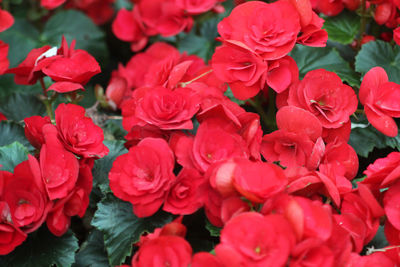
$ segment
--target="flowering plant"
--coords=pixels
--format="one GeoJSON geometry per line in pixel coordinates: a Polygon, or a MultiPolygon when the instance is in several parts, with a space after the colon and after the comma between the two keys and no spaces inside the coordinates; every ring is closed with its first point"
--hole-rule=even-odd
{"type": "Polygon", "coordinates": [[[0,0],[0,266],[155,266],[195,267],[290,266],[398,266],[400,262],[400,141],[398,130],[400,111],[400,1],[340,0],[297,0],[257,1],[235,0],[74,0],[50,1],[0,0]]]}

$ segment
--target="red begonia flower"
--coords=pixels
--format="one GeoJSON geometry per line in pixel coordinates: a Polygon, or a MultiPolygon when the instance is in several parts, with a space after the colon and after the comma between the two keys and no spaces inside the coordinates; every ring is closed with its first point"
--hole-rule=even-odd
{"type": "Polygon", "coordinates": [[[59,137],[66,149],[76,154],[87,158],[94,157],[101,158],[108,154],[109,150],[103,143],[104,138],[103,131],[99,126],[95,125],[91,118],[85,116],[85,109],[80,106],[72,104],[60,104],[55,111],[55,117],[57,128],[59,133],[59,137]]]}
{"type": "Polygon", "coordinates": [[[391,137],[397,136],[398,128],[392,117],[400,117],[400,85],[393,82],[389,82],[388,77],[384,69],[380,67],[374,67],[366,73],[361,84],[359,94],[360,100],[364,107],[365,113],[369,122],[378,130],[384,134],[391,137]]]}
{"type": "Polygon", "coordinates": [[[128,153],[120,156],[114,161],[113,166],[109,174],[110,184],[110,188],[117,197],[130,202],[133,204],[133,212],[139,217],[145,217],[150,216],[156,212],[162,205],[172,184],[176,178],[173,173],[174,161],[174,155],[165,140],[156,138],[145,138],[136,146],[131,147],[128,153]]]}

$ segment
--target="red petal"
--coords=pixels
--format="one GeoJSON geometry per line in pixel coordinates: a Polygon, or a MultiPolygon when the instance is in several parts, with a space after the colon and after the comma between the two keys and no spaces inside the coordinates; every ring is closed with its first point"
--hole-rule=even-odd
{"type": "Polygon", "coordinates": [[[398,128],[396,123],[393,119],[393,118],[388,116],[385,114],[380,114],[380,115],[376,113],[366,105],[365,107],[364,105],[364,110],[368,120],[372,125],[374,127],[379,131],[384,134],[390,137],[394,137],[397,136],[398,132],[398,128]]]}
{"type": "Polygon", "coordinates": [[[81,84],[77,83],[67,82],[57,82],[53,84],[48,88],[48,91],[52,90],[61,93],[65,93],[74,91],[80,89],[84,90],[84,88],[81,84]]]}
{"type": "Polygon", "coordinates": [[[6,30],[11,27],[14,23],[14,19],[12,15],[8,12],[0,9],[0,32],[2,32],[6,30]]]}

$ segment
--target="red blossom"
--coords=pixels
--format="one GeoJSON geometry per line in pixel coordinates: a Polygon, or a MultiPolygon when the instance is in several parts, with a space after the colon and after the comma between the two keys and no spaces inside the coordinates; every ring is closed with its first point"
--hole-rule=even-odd
{"type": "Polygon", "coordinates": [[[340,127],[349,121],[349,116],[354,113],[357,108],[357,98],[353,90],[350,86],[343,84],[340,78],[337,74],[321,69],[308,72],[302,81],[294,84],[290,87],[289,93],[288,104],[302,108],[314,114],[320,121],[323,127],[328,129],[340,127]]]}
{"type": "Polygon", "coordinates": [[[80,106],[72,104],[60,104],[55,111],[55,118],[59,137],[66,149],[78,155],[88,158],[94,157],[99,158],[103,157],[108,154],[109,150],[103,143],[104,138],[102,129],[98,126],[94,124],[91,118],[85,116],[85,109],[80,106]]]}
{"type": "Polygon", "coordinates": [[[132,267],[141,267],[152,266],[156,267],[169,266],[173,267],[188,266],[191,261],[192,249],[189,243],[183,238],[179,236],[169,235],[163,235],[156,238],[149,240],[140,246],[139,251],[135,255],[132,260],[132,267]]]}
{"type": "Polygon", "coordinates": [[[370,123],[378,130],[384,134],[391,137],[397,136],[398,128],[392,117],[400,117],[400,108],[399,104],[400,98],[400,85],[389,81],[385,70],[380,67],[374,67],[366,73],[362,81],[359,94],[360,101],[364,106],[365,113],[370,123]]]}
{"type": "Polygon", "coordinates": [[[282,57],[288,54],[295,45],[297,36],[300,30],[300,25],[299,16],[295,8],[289,3],[285,1],[279,1],[269,4],[259,1],[252,1],[240,5],[234,8],[230,15],[222,20],[218,25],[218,31],[224,40],[234,40],[242,43],[264,59],[269,60],[274,60],[282,57]],[[263,14],[270,14],[268,17],[263,14]]]}
{"type": "Polygon", "coordinates": [[[174,157],[172,152],[167,143],[163,139],[153,138],[145,138],[136,146],[131,147],[128,153],[120,156],[114,161],[113,166],[109,174],[110,183],[110,187],[114,194],[118,197],[133,204],[133,211],[139,217],[146,217],[152,215],[161,207],[168,192],[176,178],[172,171],[174,166],[174,157]]]}
{"type": "Polygon", "coordinates": [[[217,257],[226,264],[229,263],[229,266],[283,266],[287,260],[290,252],[295,243],[295,237],[290,225],[282,215],[270,215],[264,216],[258,213],[252,212],[245,212],[233,218],[226,224],[221,233],[221,243],[215,248],[217,257]]]}

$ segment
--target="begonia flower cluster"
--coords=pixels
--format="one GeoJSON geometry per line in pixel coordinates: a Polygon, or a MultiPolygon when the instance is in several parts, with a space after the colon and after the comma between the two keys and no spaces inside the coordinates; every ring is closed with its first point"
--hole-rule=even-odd
{"type": "MultiPolygon", "coordinates": [[[[332,1],[328,0],[312,0],[311,3],[313,11],[329,16],[336,16],[343,12],[344,8],[353,12],[362,9],[365,17],[370,12],[374,21],[379,25],[383,25],[392,30],[389,32],[385,31],[379,36],[382,40],[390,42],[392,39],[400,46],[400,15],[399,17],[400,2],[396,0],[373,1],[347,0],[336,0],[332,1]]],[[[374,36],[365,34],[361,43],[363,44],[372,40],[376,40],[374,36]]]]}
{"type": "Polygon", "coordinates": [[[84,108],[71,104],[60,104],[55,112],[56,125],[52,124],[49,117],[34,116],[25,119],[25,135],[38,152],[37,156],[28,155],[29,159],[17,165],[12,173],[5,171],[0,171],[0,193],[1,221],[0,236],[2,236],[0,244],[0,255],[7,254],[24,241],[28,234],[36,230],[45,222],[49,230],[56,236],[61,236],[69,229],[71,217],[76,216],[83,217],[89,203],[89,195],[92,189],[93,179],[91,170],[95,159],[105,156],[108,152],[108,148],[104,146],[102,129],[94,124],[90,118],[86,117],[84,108]]]}
{"type": "Polygon", "coordinates": [[[226,0],[133,0],[134,6],[131,11],[124,9],[119,10],[117,15],[112,25],[112,30],[116,37],[123,41],[131,43],[131,50],[138,51],[144,48],[148,41],[149,37],[159,35],[166,37],[173,36],[183,31],[189,32],[194,23],[193,16],[212,10],[219,13],[223,12],[225,8],[220,4],[226,0]]]}
{"type": "Polygon", "coordinates": [[[359,234],[363,235],[364,228],[358,229],[356,217],[352,217],[350,213],[333,214],[329,205],[298,196],[280,195],[267,204],[269,209],[261,212],[242,212],[227,222],[221,233],[220,242],[215,248],[215,253],[201,252],[194,253],[189,243],[185,240],[186,228],[179,218],[161,228],[157,228],[153,233],[141,237],[140,241],[136,245],[140,248],[133,258],[130,265],[122,265],[121,267],[165,266],[194,266],[198,267],[211,266],[215,267],[242,266],[371,266],[396,266],[399,261],[399,247],[395,246],[363,256],[358,255],[359,234]]]}
{"type": "Polygon", "coordinates": [[[42,79],[46,76],[50,77],[55,82],[45,90],[63,93],[72,92],[79,89],[84,90],[84,85],[95,75],[101,72],[100,66],[93,56],[84,50],[79,49],[75,49],[75,41],[74,39],[69,47],[65,38],[63,36],[61,48],[51,47],[47,45],[40,48],[33,49],[27,56],[26,59],[17,66],[6,71],[6,73],[11,73],[15,74],[14,80],[16,84],[27,85],[35,84],[38,80],[42,79]]]}
{"type": "MultiPolygon", "coordinates": [[[[101,72],[99,63],[89,52],[75,48],[76,40],[69,43],[63,36],[60,47],[43,46],[32,50],[16,67],[9,68],[8,44],[0,40],[0,74],[12,74],[15,84],[28,87],[39,82],[44,95],[31,95],[46,108],[47,116],[32,116],[10,123],[8,112],[0,113],[0,126],[14,133],[23,127],[30,153],[22,162],[0,162],[0,255],[10,254],[40,227],[47,227],[54,236],[61,237],[74,225],[74,215],[88,232],[72,241],[81,247],[73,251],[76,261],[96,244],[95,250],[115,266],[126,267],[181,267],[324,266],[328,267],[399,266],[400,259],[400,152],[387,153],[366,163],[358,158],[359,148],[351,142],[355,131],[366,128],[386,142],[398,143],[398,119],[400,115],[400,86],[388,67],[371,67],[353,84],[336,72],[316,67],[306,72],[296,65],[295,46],[323,47],[327,46],[328,34],[318,13],[333,17],[345,8],[361,12],[361,19],[366,18],[366,12],[372,13],[377,24],[394,30],[400,22],[397,1],[319,0],[235,1],[233,11],[218,23],[219,42],[208,62],[199,56],[181,52],[171,44],[151,39],[155,36],[170,37],[191,30],[197,16],[205,13],[204,18],[224,11],[225,0],[132,0],[133,10],[120,8],[109,27],[109,34],[129,43],[134,55],[111,72],[105,94],[101,85],[95,85],[92,107],[86,109],[78,104],[83,97],[80,93],[94,76],[101,72]],[[195,243],[198,233],[187,233],[203,226],[211,233],[202,240],[212,248],[202,252],[195,243]],[[124,232],[120,230],[119,206],[124,208],[124,232]],[[378,237],[386,240],[378,249],[372,246],[378,237]],[[110,149],[104,143],[105,135],[100,125],[108,132],[110,149]],[[354,124],[359,113],[365,123],[354,124]],[[125,131],[124,144],[116,136],[125,131]],[[1,164],[7,165],[12,171],[2,170],[1,164]],[[189,224],[190,220],[197,220],[195,226],[189,224]],[[95,194],[90,194],[95,184],[95,194]]],[[[114,15],[113,0],[37,0],[50,16],[60,6],[82,10],[98,24],[109,22],[114,15]]],[[[0,32],[11,27],[15,20],[8,11],[0,9],[0,32]]],[[[343,49],[360,50],[362,45],[376,38],[365,34],[362,24],[357,43],[343,49]]],[[[393,40],[400,43],[400,29],[396,28],[393,40]]],[[[342,58],[334,49],[327,47],[328,54],[342,58]]],[[[387,62],[392,68],[397,62],[387,62]]],[[[0,159],[5,158],[0,149],[0,159]]]]}
{"type": "MultiPolygon", "coordinates": [[[[300,80],[295,62],[287,55],[296,43],[321,46],[326,42],[326,35],[321,28],[323,21],[315,22],[316,15],[305,5],[282,0],[269,4],[256,0],[238,6],[218,26],[223,45],[216,49],[209,68],[200,58],[179,53],[175,48],[163,43],[155,43],[144,52],[135,55],[125,66],[121,65],[114,73],[107,89],[107,97],[111,106],[122,110],[123,126],[128,132],[126,145],[130,152],[117,157],[109,174],[110,188],[117,197],[132,204],[134,214],[139,217],[149,217],[160,209],[178,215],[189,215],[203,207],[210,224],[222,228],[220,242],[215,248],[215,255],[203,252],[194,255],[189,243],[184,239],[184,226],[176,222],[169,226],[143,238],[137,245],[139,249],[132,259],[132,266],[160,266],[161,262],[174,266],[322,266],[369,266],[379,262],[380,266],[394,266],[398,261],[398,231],[396,198],[398,173],[396,168],[397,154],[393,154],[370,165],[365,172],[367,178],[353,189],[352,181],[356,176],[359,166],[357,154],[348,143],[351,130],[350,116],[356,111],[358,104],[356,92],[335,73],[322,69],[310,71],[300,80]],[[246,110],[225,97],[226,83],[237,99],[249,99],[263,89],[276,91],[276,118],[277,130],[264,134],[261,128],[259,115],[246,110]],[[390,245],[379,252],[361,256],[361,252],[377,233],[379,226],[384,224],[390,245]],[[300,38],[309,32],[310,39],[300,38]]],[[[365,76],[359,94],[368,119],[374,127],[386,135],[393,136],[398,133],[392,117],[398,117],[395,101],[398,85],[389,81],[383,68],[374,68],[365,76]]]]}
{"type": "Polygon", "coordinates": [[[218,25],[218,29],[223,45],[217,48],[213,56],[211,63],[216,76],[223,81],[227,82],[236,98],[243,100],[253,97],[261,90],[271,88],[278,93],[285,91],[291,83],[298,80],[298,69],[296,63],[288,54],[297,43],[309,46],[320,47],[325,46],[328,36],[326,31],[321,29],[324,21],[313,12],[309,0],[303,1],[279,1],[269,4],[259,1],[252,1],[237,6],[228,17],[224,18],[218,25]]]}

